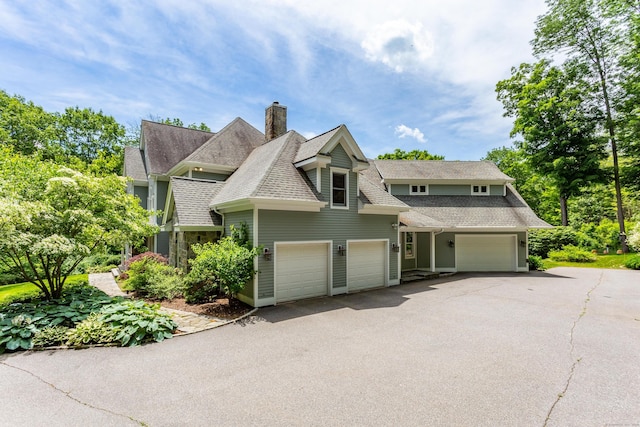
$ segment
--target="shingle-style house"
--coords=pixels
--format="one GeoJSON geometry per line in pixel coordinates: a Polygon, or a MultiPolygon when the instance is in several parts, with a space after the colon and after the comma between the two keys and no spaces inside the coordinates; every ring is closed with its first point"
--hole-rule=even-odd
{"type": "Polygon", "coordinates": [[[511,185],[512,180],[490,162],[368,160],[344,124],[311,139],[286,129],[286,107],[274,103],[266,109],[265,135],[239,117],[217,133],[213,133],[142,121],[140,148],[130,147],[125,150],[125,175],[131,178],[130,191],[138,196],[146,209],[163,213],[151,217],[163,230],[148,242],[150,250],[167,255],[173,265],[186,269],[192,243],[213,241],[230,232],[230,226],[247,224],[252,244],[264,246],[264,254],[255,260],[257,275],[238,298],[256,307],[304,298],[353,292],[365,289],[399,284],[402,277],[428,273],[468,271],[527,271],[528,229],[551,227],[536,216],[511,185]]]}

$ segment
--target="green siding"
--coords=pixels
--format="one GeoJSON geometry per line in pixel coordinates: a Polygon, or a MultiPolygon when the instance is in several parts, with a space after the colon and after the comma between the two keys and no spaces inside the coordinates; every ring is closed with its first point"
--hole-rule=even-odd
{"type": "Polygon", "coordinates": [[[471,185],[447,185],[435,184],[429,186],[429,195],[471,195],[471,185]]]}
{"type": "Polygon", "coordinates": [[[504,186],[502,185],[491,185],[490,188],[490,195],[493,196],[503,196],[504,194],[504,186]]]}
{"type": "Polygon", "coordinates": [[[217,181],[225,181],[228,177],[228,175],[217,173],[213,173],[196,171],[192,171],[191,177],[193,178],[206,180],[217,181]]]}
{"type": "MultiPolygon", "coordinates": [[[[407,259],[405,256],[404,233],[401,234],[401,239],[400,243],[401,247],[401,269],[404,270],[413,270],[417,268],[417,262],[415,257],[407,259]]],[[[415,242],[414,244],[414,252],[415,250],[415,242]]]]}
{"type": "Polygon", "coordinates": [[[403,196],[410,195],[410,186],[407,184],[391,184],[390,187],[390,193],[393,195],[398,195],[403,196]]]}
{"type": "Polygon", "coordinates": [[[244,221],[247,225],[249,233],[249,241],[253,242],[254,225],[253,222],[253,210],[245,210],[247,211],[242,211],[224,214],[224,230],[225,236],[231,236],[230,225],[233,225],[238,229],[244,221]]]}
{"type": "Polygon", "coordinates": [[[148,187],[146,186],[134,186],[133,190],[133,194],[140,199],[140,203],[143,208],[147,210],[148,194],[148,187]]]}
{"type": "Polygon", "coordinates": [[[317,169],[312,169],[310,170],[305,172],[305,173],[309,179],[316,189],[317,189],[317,169]]]}
{"type": "Polygon", "coordinates": [[[162,231],[156,235],[157,243],[157,252],[168,258],[170,252],[169,248],[170,244],[170,239],[171,237],[169,232],[162,231]]]}
{"type": "Polygon", "coordinates": [[[421,233],[416,233],[417,249],[416,259],[417,263],[417,268],[424,269],[428,269],[430,266],[430,237],[431,233],[419,232],[421,233]]]}
{"type": "Polygon", "coordinates": [[[455,241],[455,233],[446,232],[446,233],[437,234],[435,237],[435,265],[436,269],[455,269],[455,247],[449,247],[448,240],[455,241]]]}

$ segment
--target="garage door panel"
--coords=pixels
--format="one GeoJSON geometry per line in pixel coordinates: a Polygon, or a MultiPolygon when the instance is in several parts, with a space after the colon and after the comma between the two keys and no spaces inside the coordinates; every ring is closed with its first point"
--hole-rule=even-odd
{"type": "Polygon", "coordinates": [[[277,302],[281,302],[327,295],[329,279],[328,243],[307,243],[305,244],[284,244],[276,245],[275,288],[277,302]]]}
{"type": "Polygon", "coordinates": [[[516,264],[515,236],[511,236],[497,235],[493,236],[489,235],[482,235],[478,236],[456,236],[456,245],[457,267],[457,271],[516,271],[516,264]]]}
{"type": "Polygon", "coordinates": [[[349,242],[347,252],[348,260],[347,264],[348,268],[347,278],[349,291],[385,286],[386,282],[386,241],[375,241],[373,242],[349,242]]]}

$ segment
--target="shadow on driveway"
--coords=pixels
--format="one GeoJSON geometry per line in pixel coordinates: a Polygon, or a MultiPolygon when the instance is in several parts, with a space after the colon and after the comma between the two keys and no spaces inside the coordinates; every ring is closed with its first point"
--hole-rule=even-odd
{"type": "MultiPolygon", "coordinates": [[[[288,302],[260,309],[256,315],[243,320],[240,324],[253,323],[263,321],[274,323],[311,315],[343,309],[362,310],[397,307],[409,300],[408,296],[419,293],[437,290],[439,285],[445,285],[462,280],[478,278],[513,278],[524,277],[522,273],[458,273],[451,276],[429,280],[417,281],[390,287],[380,288],[348,294],[343,294],[330,297],[328,296],[288,302]]],[[[570,278],[570,277],[544,272],[537,271],[526,273],[528,278],[570,278]]]]}

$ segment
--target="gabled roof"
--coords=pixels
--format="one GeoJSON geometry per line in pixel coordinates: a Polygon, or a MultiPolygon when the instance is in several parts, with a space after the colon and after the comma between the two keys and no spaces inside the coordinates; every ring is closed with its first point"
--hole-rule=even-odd
{"type": "Polygon", "coordinates": [[[487,161],[453,161],[431,160],[373,160],[374,163],[380,174],[385,181],[402,180],[445,181],[489,181],[512,182],[514,180],[502,172],[493,162],[487,161]]]}
{"type": "Polygon", "coordinates": [[[288,201],[314,203],[318,206],[323,204],[316,193],[311,187],[303,172],[299,171],[292,163],[300,145],[306,138],[294,131],[289,131],[284,135],[270,141],[255,149],[225,183],[224,187],[211,201],[210,206],[215,207],[234,202],[242,202],[253,203],[260,199],[265,200],[288,201]]]}
{"type": "Polygon", "coordinates": [[[257,147],[261,145],[265,142],[265,136],[259,131],[241,118],[236,118],[211,138],[182,161],[186,163],[220,165],[235,169],[239,167],[251,152],[257,147]]]}
{"type": "Polygon", "coordinates": [[[124,155],[124,171],[123,175],[131,178],[135,181],[147,181],[147,172],[144,163],[143,154],[139,148],[130,146],[125,148],[124,155]]]}
{"type": "Polygon", "coordinates": [[[351,159],[353,166],[352,170],[356,171],[368,168],[369,164],[365,156],[355,141],[353,137],[345,125],[341,125],[333,129],[320,135],[306,141],[302,144],[292,161],[298,167],[311,168],[319,166],[324,167],[330,160],[330,153],[337,144],[342,143],[344,149],[351,159]]]}
{"type": "MultiPolygon", "coordinates": [[[[438,223],[446,224],[446,228],[552,228],[549,224],[539,218],[535,214],[522,198],[517,194],[511,185],[507,183],[507,192],[506,197],[490,196],[439,196],[435,195],[425,196],[394,196],[411,207],[411,212],[419,214],[433,220],[438,223]]],[[[406,226],[413,227],[422,226],[416,223],[421,219],[412,215],[401,214],[401,220],[406,226]]]]}
{"type": "Polygon", "coordinates": [[[164,175],[173,167],[200,147],[215,134],[210,132],[174,126],[143,120],[141,124],[141,150],[143,150],[148,173],[156,175],[164,175]]]}
{"type": "MultiPolygon", "coordinates": [[[[224,186],[224,182],[217,182],[181,177],[171,177],[170,180],[171,193],[169,195],[168,206],[173,201],[173,210],[174,226],[184,227],[187,226],[222,226],[222,220],[220,216],[210,210],[209,206],[209,202],[224,186]]],[[[172,212],[167,212],[165,216],[165,222],[170,214],[172,212]]],[[[170,207],[166,211],[170,211],[170,207]]]]}

